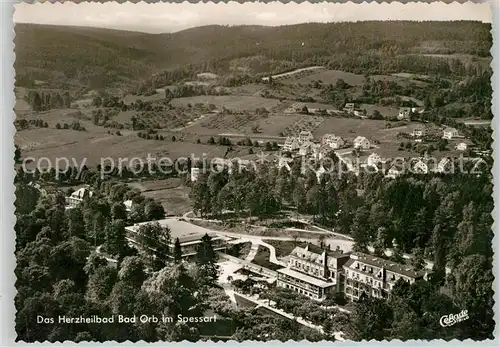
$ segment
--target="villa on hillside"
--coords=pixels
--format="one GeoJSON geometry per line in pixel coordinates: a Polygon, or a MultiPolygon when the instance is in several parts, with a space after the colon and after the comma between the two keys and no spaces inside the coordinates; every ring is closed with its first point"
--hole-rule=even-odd
{"type": "Polygon", "coordinates": [[[370,148],[370,144],[369,140],[365,137],[361,136],[359,136],[355,138],[354,143],[354,148],[364,149],[368,149],[370,148]]]}
{"type": "Polygon", "coordinates": [[[200,169],[192,166],[190,176],[191,182],[196,182],[198,180],[200,173],[200,169]]]}
{"type": "Polygon", "coordinates": [[[423,137],[425,134],[425,127],[421,124],[417,124],[419,125],[415,126],[411,134],[414,137],[423,137]]]}
{"type": "Polygon", "coordinates": [[[345,111],[349,113],[353,113],[355,109],[355,104],[353,103],[346,103],[344,108],[344,112],[345,111]]]}
{"type": "Polygon", "coordinates": [[[399,120],[410,120],[411,108],[407,107],[403,107],[399,109],[399,112],[397,118],[399,120]]]}
{"type": "Polygon", "coordinates": [[[367,164],[368,166],[372,166],[377,167],[379,163],[383,162],[382,161],[381,157],[377,153],[373,153],[369,155],[367,159],[367,164]]]}
{"type": "Polygon", "coordinates": [[[311,132],[309,131],[302,131],[299,133],[298,140],[300,144],[302,144],[310,142],[312,142],[314,138],[311,132]]]}
{"type": "Polygon", "coordinates": [[[77,206],[82,203],[85,198],[93,196],[93,192],[90,190],[88,186],[79,189],[74,192],[68,197],[66,197],[67,210],[68,209],[73,208],[77,206]]]}
{"type": "Polygon", "coordinates": [[[133,205],[134,205],[132,200],[127,200],[123,202],[127,215],[130,215],[131,214],[133,205]]]}
{"type": "Polygon", "coordinates": [[[413,166],[413,172],[416,173],[423,174],[427,174],[429,170],[428,167],[428,165],[421,159],[420,158],[413,166]]]}
{"type": "Polygon", "coordinates": [[[278,169],[280,170],[283,168],[290,172],[291,170],[290,163],[294,160],[290,158],[280,157],[278,161],[278,169]]]}
{"type": "Polygon", "coordinates": [[[400,279],[410,284],[412,284],[419,280],[429,280],[430,271],[426,270],[414,270],[411,266],[400,264],[367,254],[359,253],[352,253],[348,261],[343,266],[345,273],[345,289],[344,291],[346,298],[352,301],[357,300],[364,293],[368,296],[379,298],[387,298],[392,290],[396,282],[400,279]]]}
{"type": "Polygon", "coordinates": [[[444,157],[439,162],[436,169],[436,172],[442,173],[446,173],[447,172],[453,168],[453,163],[451,160],[451,159],[444,157]]]}
{"type": "Polygon", "coordinates": [[[315,150],[321,146],[319,144],[315,144],[311,142],[306,142],[302,144],[299,149],[299,155],[304,156],[306,156],[315,153],[315,150]]]}
{"type": "Polygon", "coordinates": [[[333,251],[316,246],[308,243],[304,248],[300,247],[296,247],[289,256],[288,266],[278,270],[277,286],[279,287],[292,289],[301,294],[317,300],[324,300],[329,293],[342,291],[343,285],[343,266],[349,259],[349,254],[339,250],[333,251]]]}
{"type": "Polygon", "coordinates": [[[402,174],[402,170],[401,170],[395,166],[392,166],[387,172],[385,176],[385,177],[394,179],[400,175],[402,174]]]}
{"type": "Polygon", "coordinates": [[[454,128],[448,127],[443,130],[443,139],[447,139],[450,140],[459,136],[458,130],[454,128]]]}
{"type": "Polygon", "coordinates": [[[300,148],[300,144],[297,138],[293,137],[287,137],[283,146],[283,150],[285,151],[289,151],[289,152],[297,150],[300,148]]]}
{"type": "Polygon", "coordinates": [[[316,171],[316,175],[318,183],[321,183],[321,179],[323,175],[327,172],[325,168],[321,165],[316,171]]]}
{"type": "Polygon", "coordinates": [[[324,145],[328,145],[330,148],[334,149],[338,149],[344,146],[344,140],[340,137],[333,134],[325,134],[322,138],[321,143],[324,145]]]}
{"type": "Polygon", "coordinates": [[[465,151],[467,148],[467,144],[464,142],[462,142],[458,144],[454,147],[458,150],[461,151],[465,151]]]}

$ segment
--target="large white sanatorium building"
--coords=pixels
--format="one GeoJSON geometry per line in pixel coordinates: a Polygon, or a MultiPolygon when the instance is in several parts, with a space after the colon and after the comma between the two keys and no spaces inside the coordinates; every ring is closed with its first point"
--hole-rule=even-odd
{"type": "Polygon", "coordinates": [[[278,270],[277,286],[294,290],[299,293],[314,299],[321,300],[325,298],[328,293],[340,291],[343,285],[342,276],[342,265],[349,260],[349,254],[346,254],[341,251],[332,251],[309,244],[304,247],[306,248],[296,247],[292,252],[287,267],[278,270]]]}

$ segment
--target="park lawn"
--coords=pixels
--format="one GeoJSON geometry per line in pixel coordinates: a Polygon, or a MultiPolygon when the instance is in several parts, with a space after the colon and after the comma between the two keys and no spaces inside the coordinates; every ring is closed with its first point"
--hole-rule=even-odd
{"type": "Polygon", "coordinates": [[[257,253],[252,261],[252,263],[253,263],[258,265],[275,271],[282,268],[284,267],[277,264],[272,263],[269,261],[270,257],[270,251],[267,247],[261,246],[259,245],[257,253]]]}
{"type": "Polygon", "coordinates": [[[295,248],[296,247],[304,247],[308,244],[306,242],[298,241],[285,241],[273,240],[263,239],[263,241],[275,247],[276,253],[276,258],[288,256],[295,248]]]}

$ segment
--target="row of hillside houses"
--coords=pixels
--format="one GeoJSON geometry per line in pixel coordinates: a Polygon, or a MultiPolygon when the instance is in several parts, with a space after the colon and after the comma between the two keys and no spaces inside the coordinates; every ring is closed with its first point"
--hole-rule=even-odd
{"type": "Polygon", "coordinates": [[[401,279],[406,282],[411,284],[419,280],[428,280],[430,271],[418,271],[407,265],[400,264],[370,255],[361,253],[345,253],[339,249],[334,251],[309,244],[303,247],[297,246],[290,255],[287,267],[277,270],[278,275],[277,282],[278,287],[291,289],[303,295],[316,300],[323,300],[332,293],[343,292],[347,299],[354,300],[359,299],[362,294],[378,298],[388,298],[396,282],[401,279]]]}
{"type": "Polygon", "coordinates": [[[451,158],[445,157],[441,158],[437,164],[432,165],[423,158],[420,158],[402,167],[393,166],[385,173],[385,177],[391,178],[395,178],[400,175],[404,173],[405,169],[412,173],[421,174],[427,174],[432,172],[437,173],[448,173],[453,171],[455,164],[451,158]]]}
{"type": "MultiPolygon", "coordinates": [[[[255,163],[253,163],[249,160],[241,159],[242,158],[228,159],[217,158],[212,160],[210,164],[213,164],[216,170],[222,170],[223,168],[227,168],[228,174],[232,174],[235,169],[238,172],[244,169],[248,169],[252,164],[255,165],[255,163]]],[[[202,171],[199,167],[192,167],[190,173],[190,178],[191,182],[197,181],[202,171]]]]}
{"type": "MultiPolygon", "coordinates": [[[[443,130],[443,134],[441,138],[450,140],[458,138],[463,138],[459,134],[458,130],[456,128],[448,127],[443,130]]],[[[413,129],[411,133],[409,134],[413,137],[422,137],[426,135],[425,126],[422,124],[417,124],[413,129]]]]}
{"type": "MultiPolygon", "coordinates": [[[[313,136],[310,131],[303,131],[296,137],[290,136],[286,138],[285,142],[282,148],[283,151],[292,152],[298,150],[300,155],[308,155],[316,153],[322,148],[326,148],[336,150],[346,146],[346,141],[339,136],[332,134],[324,134],[319,144],[313,143],[313,136]]],[[[365,150],[371,148],[371,142],[365,137],[359,136],[355,138],[353,144],[354,148],[365,150]]]]}

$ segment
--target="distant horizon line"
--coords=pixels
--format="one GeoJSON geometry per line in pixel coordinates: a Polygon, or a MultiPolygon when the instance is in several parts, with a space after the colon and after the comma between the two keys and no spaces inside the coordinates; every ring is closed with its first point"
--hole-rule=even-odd
{"type": "Polygon", "coordinates": [[[156,35],[180,33],[181,32],[193,29],[215,26],[222,27],[257,27],[272,28],[287,27],[310,24],[320,24],[324,25],[333,24],[354,23],[373,22],[405,22],[412,23],[435,22],[450,22],[448,23],[465,22],[487,24],[492,25],[492,22],[478,20],[468,19],[442,20],[438,20],[434,19],[430,20],[401,20],[393,19],[391,20],[371,20],[341,21],[323,22],[315,21],[299,23],[276,25],[252,24],[210,24],[188,27],[180,30],[160,32],[154,32],[137,30],[114,27],[106,27],[86,25],[56,24],[15,21],[13,22],[14,26],[18,24],[33,25],[45,26],[66,27],[82,28],[101,29],[128,32],[156,35]]]}

